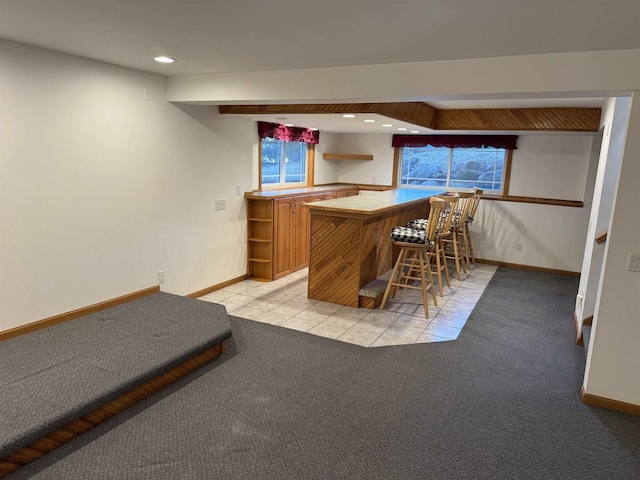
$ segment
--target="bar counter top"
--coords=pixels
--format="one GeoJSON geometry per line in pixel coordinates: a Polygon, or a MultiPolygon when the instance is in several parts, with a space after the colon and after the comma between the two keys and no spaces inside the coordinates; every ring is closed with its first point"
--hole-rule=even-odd
{"type": "Polygon", "coordinates": [[[359,185],[337,184],[308,187],[303,187],[287,189],[258,191],[248,192],[245,193],[245,198],[258,199],[273,199],[281,197],[288,197],[298,195],[310,194],[334,190],[350,190],[357,189],[359,185]]]}
{"type": "Polygon", "coordinates": [[[433,196],[444,194],[446,191],[435,189],[431,190],[419,189],[400,188],[390,190],[375,192],[354,196],[321,201],[305,204],[310,210],[312,214],[330,214],[337,215],[346,214],[362,216],[372,216],[394,210],[402,206],[406,206],[423,202],[433,196]]]}

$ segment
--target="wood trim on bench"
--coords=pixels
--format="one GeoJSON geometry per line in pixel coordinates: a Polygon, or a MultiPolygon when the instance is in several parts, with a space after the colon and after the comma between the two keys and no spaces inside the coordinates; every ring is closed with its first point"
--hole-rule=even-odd
{"type": "Polygon", "coordinates": [[[599,407],[617,411],[637,416],[640,416],[640,405],[632,404],[616,400],[589,394],[585,392],[584,386],[581,386],[581,398],[583,403],[587,405],[599,407]]]}
{"type": "Polygon", "coordinates": [[[87,315],[98,312],[117,305],[135,300],[161,291],[158,285],[141,290],[85,307],[20,326],[0,332],[0,342],[15,337],[55,325],[87,315]]]}
{"type": "Polygon", "coordinates": [[[225,340],[177,366],[161,374],[91,412],[59,428],[12,454],[0,459],[0,478],[3,478],[30,462],[35,460],[84,433],[153,394],[165,388],[186,375],[221,355],[225,352],[226,344],[225,340]]]}
{"type": "Polygon", "coordinates": [[[550,268],[537,266],[528,265],[505,262],[493,260],[484,259],[476,258],[476,263],[482,263],[486,264],[520,269],[551,273],[576,277],[580,277],[580,272],[569,271],[550,268]]]}
{"type": "Polygon", "coordinates": [[[193,298],[197,298],[229,286],[241,282],[249,277],[245,274],[238,277],[229,280],[206,288],[186,295],[186,297],[193,298]]]}

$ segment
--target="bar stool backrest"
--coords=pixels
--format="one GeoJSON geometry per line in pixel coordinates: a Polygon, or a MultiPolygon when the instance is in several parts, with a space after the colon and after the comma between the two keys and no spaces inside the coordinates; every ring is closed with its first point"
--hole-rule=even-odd
{"type": "Polygon", "coordinates": [[[471,209],[470,209],[468,218],[472,222],[475,218],[476,213],[481,199],[483,194],[483,189],[482,189],[475,187],[473,189],[473,197],[471,209]]]}
{"type": "Polygon", "coordinates": [[[459,195],[457,214],[453,220],[452,218],[452,223],[454,228],[458,228],[463,226],[467,222],[468,216],[473,205],[474,194],[472,193],[461,192],[459,195]]]}
{"type": "Polygon", "coordinates": [[[443,199],[436,197],[430,197],[430,208],[426,232],[427,242],[431,243],[435,241],[439,221],[443,214],[447,204],[443,199]]]}
{"type": "Polygon", "coordinates": [[[445,210],[439,219],[436,231],[439,236],[449,235],[452,221],[458,209],[459,194],[450,194],[438,196],[437,198],[442,199],[445,203],[445,210]]]}

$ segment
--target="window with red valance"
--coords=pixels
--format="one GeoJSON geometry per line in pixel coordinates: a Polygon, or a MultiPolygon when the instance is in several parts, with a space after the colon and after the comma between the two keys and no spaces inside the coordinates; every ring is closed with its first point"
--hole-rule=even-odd
{"type": "Polygon", "coordinates": [[[277,188],[313,185],[313,162],[315,145],[319,143],[319,131],[305,128],[289,126],[265,122],[258,122],[258,132],[260,139],[260,188],[277,188]]]}
{"type": "Polygon", "coordinates": [[[430,146],[438,148],[442,147],[451,148],[494,148],[510,150],[516,149],[516,142],[518,137],[514,135],[394,135],[392,141],[392,147],[423,147],[430,146]]]}
{"type": "Polygon", "coordinates": [[[314,144],[318,144],[320,131],[299,127],[290,127],[278,124],[266,122],[258,122],[258,131],[260,138],[272,138],[278,140],[292,142],[298,142],[314,144]]]}
{"type": "Polygon", "coordinates": [[[398,174],[398,186],[420,188],[439,187],[454,191],[468,190],[474,187],[482,188],[486,193],[502,196],[508,173],[507,163],[510,158],[510,152],[516,148],[517,136],[487,135],[393,135],[392,146],[398,148],[399,168],[398,174]]]}

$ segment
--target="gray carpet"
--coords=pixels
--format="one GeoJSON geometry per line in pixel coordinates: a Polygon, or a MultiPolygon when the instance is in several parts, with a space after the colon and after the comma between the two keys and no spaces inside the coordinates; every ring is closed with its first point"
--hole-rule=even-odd
{"type": "Polygon", "coordinates": [[[228,316],[223,306],[165,293],[158,293],[0,343],[0,458],[25,446],[53,430],[92,411],[100,406],[222,341],[231,334],[228,316]]]}
{"type": "Polygon", "coordinates": [[[576,278],[500,268],[491,281],[457,341],[440,343],[368,349],[273,326],[232,317],[231,348],[218,361],[14,474],[11,479],[311,479],[640,479],[640,418],[583,405],[578,397],[585,363],[585,351],[574,344],[572,313],[577,284],[576,278]]]}

